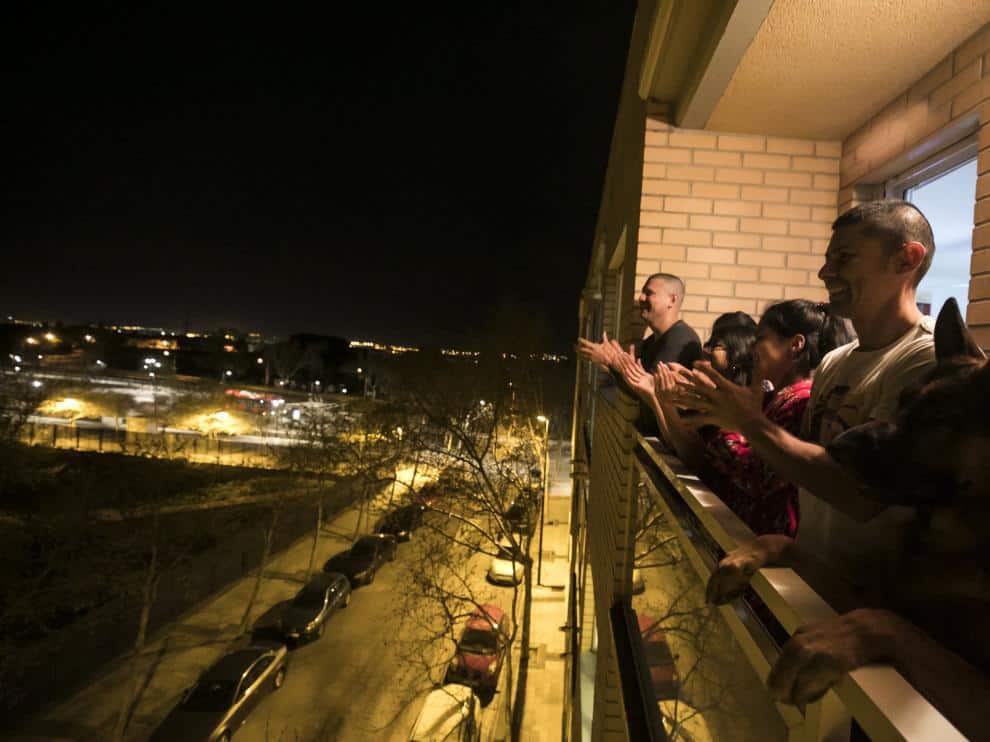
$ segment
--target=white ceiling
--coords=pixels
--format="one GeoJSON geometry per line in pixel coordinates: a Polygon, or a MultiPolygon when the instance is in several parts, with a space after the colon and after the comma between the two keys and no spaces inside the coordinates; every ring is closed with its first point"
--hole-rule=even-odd
{"type": "Polygon", "coordinates": [[[776,0],[734,73],[705,128],[713,130],[760,133],[818,139],[842,139],[926,73],[990,20],[990,0],[776,0]]]}

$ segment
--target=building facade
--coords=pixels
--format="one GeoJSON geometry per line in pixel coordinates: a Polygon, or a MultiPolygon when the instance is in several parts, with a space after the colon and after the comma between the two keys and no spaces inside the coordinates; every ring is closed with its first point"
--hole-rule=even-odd
{"type": "MultiPolygon", "coordinates": [[[[983,347],[990,346],[990,23],[990,6],[983,2],[924,3],[919,0],[801,2],[794,0],[643,2],[637,8],[590,264],[579,307],[579,333],[594,339],[605,330],[625,343],[643,338],[634,298],[647,275],[663,270],[685,279],[684,317],[704,338],[718,314],[742,309],[757,318],[768,303],[791,298],[826,299],[818,276],[834,218],[858,202],[883,197],[906,198],[919,205],[933,223],[938,249],[932,271],[919,288],[919,304],[934,314],[949,295],[957,298],[983,347]]],[[[607,389],[596,370],[581,362],[577,374],[573,433],[574,475],[570,669],[564,727],[569,739],[616,740],[680,738],[742,739],[887,739],[950,739],[959,733],[891,668],[852,673],[837,689],[803,711],[772,703],[761,688],[781,640],[802,624],[835,612],[791,571],[757,579],[754,586],[776,621],[729,607],[712,613],[712,627],[685,629],[670,616],[701,611],[696,595],[720,555],[752,534],[713,495],[635,431],[636,406],[607,389]],[[695,711],[693,723],[662,697],[656,678],[666,673],[676,679],[682,705],[695,711]],[[658,619],[675,666],[664,668],[654,636],[642,625],[644,614],[658,619]],[[662,570],[646,562],[658,543],[670,557],[662,570]],[[660,536],[648,519],[654,515],[663,523],[660,536]]]]}

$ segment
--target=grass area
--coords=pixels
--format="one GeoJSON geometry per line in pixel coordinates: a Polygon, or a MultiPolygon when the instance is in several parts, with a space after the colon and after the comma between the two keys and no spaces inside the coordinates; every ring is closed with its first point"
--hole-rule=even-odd
{"type": "Polygon", "coordinates": [[[0,509],[10,513],[43,513],[70,503],[72,509],[129,508],[173,500],[177,497],[209,498],[209,488],[243,482],[250,491],[264,493],[286,484],[287,477],[282,473],[260,469],[189,463],[181,460],[156,459],[107,453],[101,454],[4,443],[0,447],[0,509]]]}

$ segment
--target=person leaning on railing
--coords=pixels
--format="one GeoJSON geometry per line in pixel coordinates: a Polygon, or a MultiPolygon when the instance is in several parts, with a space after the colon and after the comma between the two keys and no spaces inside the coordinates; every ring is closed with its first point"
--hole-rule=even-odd
{"type": "MultiPolygon", "coordinates": [[[[825,282],[833,312],[851,320],[859,339],[826,356],[815,378],[800,437],[768,420],[748,390],[732,383],[705,364],[696,364],[689,388],[679,402],[701,410],[705,421],[741,431],[752,446],[779,474],[801,485],[801,527],[796,541],[783,535],[764,535],[726,555],[708,583],[708,600],[719,604],[741,594],[759,568],[773,565],[792,566],[820,592],[824,592],[806,569],[817,561],[826,565],[828,577],[841,579],[864,596],[872,591],[891,592],[913,578],[903,562],[925,519],[916,506],[886,504],[870,497],[868,487],[852,470],[842,467],[825,448],[840,433],[869,422],[893,422],[903,390],[918,385],[935,367],[934,321],[917,310],[916,287],[932,262],[935,248],[931,227],[919,209],[903,200],[862,203],[837,218],[819,277],[825,282]]],[[[785,646],[767,681],[772,695],[784,703],[801,704],[817,700],[849,671],[874,662],[890,662],[959,729],[974,738],[987,739],[985,703],[990,696],[990,679],[903,617],[883,608],[859,608],[819,624],[800,628],[785,646]]]]}
{"type": "MultiPolygon", "coordinates": [[[[699,431],[697,420],[681,415],[672,395],[678,388],[677,374],[686,370],[661,366],[652,377],[628,354],[622,353],[619,362],[625,380],[654,411],[661,431],[684,464],[696,472],[720,499],[757,534],[784,534],[792,538],[799,528],[798,487],[777,475],[737,431],[723,428],[706,433],[699,431]]],[[[790,300],[770,306],[761,318],[752,350],[752,371],[749,386],[741,386],[773,423],[795,433],[799,431],[805,407],[810,397],[811,375],[825,354],[852,338],[846,321],[829,314],[827,306],[804,300],[790,300]]]]}

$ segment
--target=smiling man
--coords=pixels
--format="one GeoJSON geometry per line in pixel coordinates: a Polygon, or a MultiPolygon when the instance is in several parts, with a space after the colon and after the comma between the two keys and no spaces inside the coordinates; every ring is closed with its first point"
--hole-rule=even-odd
{"type": "Polygon", "coordinates": [[[859,339],[828,353],[815,376],[800,439],[770,422],[743,391],[707,372],[718,386],[701,406],[720,427],[739,431],[782,478],[802,486],[797,551],[787,537],[760,537],[755,543],[728,556],[717,574],[710,594],[718,599],[724,591],[733,592],[740,580],[766,564],[784,563],[812,554],[853,586],[864,586],[894,575],[918,516],[912,507],[885,507],[867,496],[865,485],[833,459],[824,447],[849,428],[873,421],[893,420],[902,391],[920,381],[935,365],[934,321],[917,310],[915,289],[930,266],[935,249],[931,227],[921,211],[906,201],[886,200],[860,204],[836,219],[820,276],[829,292],[830,310],[851,320],[859,339]]]}
{"type": "MultiPolygon", "coordinates": [[[[641,344],[637,356],[643,366],[648,372],[653,373],[659,363],[678,363],[689,369],[703,354],[700,339],[696,332],[680,318],[680,310],[684,297],[685,289],[683,281],[675,275],[666,273],[656,273],[647,278],[637,298],[640,316],[652,332],[641,344]]],[[[599,344],[583,338],[579,338],[577,350],[581,358],[599,365],[609,372],[618,385],[631,395],[635,395],[622,378],[612,345],[607,340],[607,335],[599,344]]],[[[658,435],[659,431],[654,416],[648,407],[641,403],[638,426],[645,435],[658,435]]]]}
{"type": "MultiPolygon", "coordinates": [[[[680,318],[680,308],[683,302],[685,290],[683,281],[675,275],[664,273],[656,273],[647,278],[637,298],[640,316],[652,332],[642,343],[637,356],[645,369],[652,373],[659,362],[678,363],[688,368],[702,356],[702,346],[697,333],[680,318]]],[[[613,356],[608,342],[595,342],[582,338],[578,342],[578,352],[582,358],[608,368],[613,356]]]]}

